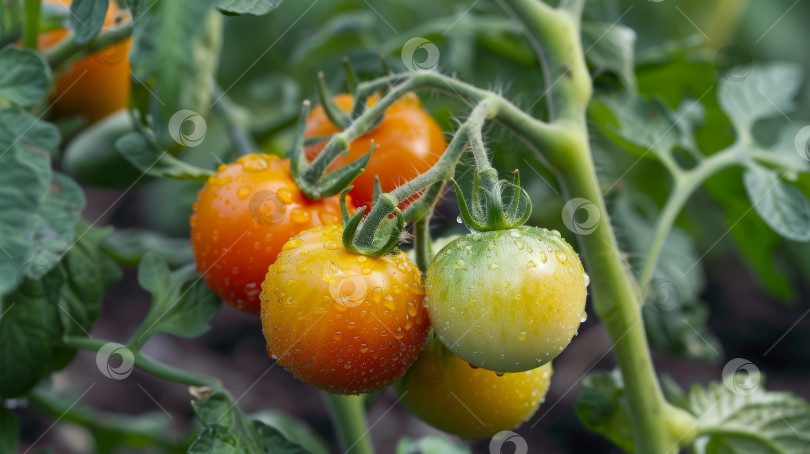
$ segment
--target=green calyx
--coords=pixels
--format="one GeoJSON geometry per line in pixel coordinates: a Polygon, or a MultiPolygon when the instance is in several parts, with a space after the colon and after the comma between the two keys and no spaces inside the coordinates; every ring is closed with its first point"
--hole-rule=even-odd
{"type": "Polygon", "coordinates": [[[402,213],[397,206],[396,201],[386,194],[380,195],[376,190],[374,203],[375,207],[379,206],[381,209],[372,210],[364,220],[366,207],[361,207],[352,216],[348,212],[345,201],[346,195],[353,187],[349,186],[341,192],[340,204],[344,228],[342,236],[342,241],[345,249],[353,253],[370,256],[382,256],[393,250],[398,243],[402,232],[405,226],[405,221],[402,213]],[[389,213],[395,213],[394,218],[390,218],[389,213]]]}
{"type": "Polygon", "coordinates": [[[520,187],[519,171],[515,170],[513,182],[498,179],[496,171],[489,167],[480,171],[476,169],[471,197],[469,206],[458,184],[452,180],[458,198],[461,219],[470,228],[477,231],[488,231],[510,229],[524,224],[530,215],[532,206],[530,198],[526,191],[520,187]]]}

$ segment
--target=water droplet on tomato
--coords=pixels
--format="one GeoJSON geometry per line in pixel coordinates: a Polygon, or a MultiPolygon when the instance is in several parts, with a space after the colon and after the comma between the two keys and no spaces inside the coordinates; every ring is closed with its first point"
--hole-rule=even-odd
{"type": "Polygon", "coordinates": [[[567,260],[567,258],[563,252],[557,252],[556,254],[556,258],[559,263],[561,264],[565,264],[567,260]]]}
{"type": "Polygon", "coordinates": [[[329,240],[331,241],[326,241],[323,245],[324,248],[328,250],[336,250],[339,248],[339,244],[337,242],[333,241],[329,240]]]}
{"type": "Polygon", "coordinates": [[[588,316],[587,312],[583,311],[580,318],[580,323],[584,323],[587,320],[588,316]]]}
{"type": "Polygon", "coordinates": [[[584,276],[584,281],[586,288],[590,283],[590,278],[588,274],[586,273],[584,273],[583,278],[584,276]]]}
{"type": "Polygon", "coordinates": [[[525,331],[521,331],[518,335],[517,339],[520,341],[522,341],[526,340],[527,336],[527,332],[525,331]]]}
{"type": "Polygon", "coordinates": [[[292,222],[297,224],[301,224],[309,222],[311,218],[310,213],[304,210],[299,209],[295,209],[291,211],[290,219],[292,222]]]}
{"type": "Polygon", "coordinates": [[[494,263],[492,263],[488,265],[488,267],[491,271],[492,270],[498,269],[498,265],[494,263]]]}
{"type": "Polygon", "coordinates": [[[457,269],[466,270],[467,268],[466,262],[463,262],[465,261],[460,259],[455,262],[455,268],[457,269]]]}
{"type": "Polygon", "coordinates": [[[242,200],[244,200],[250,195],[251,191],[251,190],[250,186],[244,185],[238,189],[237,193],[237,197],[242,200]]]}

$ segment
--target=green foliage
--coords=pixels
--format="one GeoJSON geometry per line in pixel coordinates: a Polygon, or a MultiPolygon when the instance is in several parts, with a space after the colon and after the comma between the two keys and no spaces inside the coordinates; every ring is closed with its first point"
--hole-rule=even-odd
{"type": "Polygon", "coordinates": [[[251,419],[257,422],[273,428],[277,430],[286,438],[291,442],[300,445],[312,454],[328,454],[329,450],[323,443],[318,435],[313,432],[307,425],[288,414],[277,410],[268,410],[255,414],[251,415],[251,419]]]}
{"type": "Polygon", "coordinates": [[[109,2],[108,0],[73,0],[70,5],[70,25],[75,37],[77,43],[82,44],[87,43],[98,34],[104,24],[109,2]]]}
{"type": "Polygon", "coordinates": [[[156,253],[172,268],[187,264],[193,261],[193,255],[188,239],[170,238],[154,231],[133,229],[125,230],[116,230],[103,244],[105,253],[112,257],[119,263],[130,266],[136,266],[147,253],[156,253]]]}
{"type": "Polygon", "coordinates": [[[43,100],[49,89],[52,80],[50,67],[39,53],[29,49],[23,49],[12,47],[0,49],[0,99],[4,99],[14,104],[24,107],[29,107],[43,100]]]}
{"type": "Polygon", "coordinates": [[[753,206],[764,221],[775,231],[787,239],[804,242],[810,240],[810,202],[804,194],[797,188],[783,182],[778,173],[756,165],[752,165],[744,172],[743,179],[748,195],[752,202],[753,206]]]}
{"type": "Polygon", "coordinates": [[[582,26],[582,45],[585,50],[588,63],[593,67],[592,75],[596,80],[602,73],[610,73],[616,76],[628,91],[634,91],[636,87],[636,78],[634,68],[634,49],[636,34],[633,30],[621,24],[601,22],[585,22],[582,26]]]}
{"type": "Polygon", "coordinates": [[[204,428],[188,450],[188,454],[201,454],[205,453],[218,454],[240,454],[246,452],[269,452],[283,454],[313,454],[307,448],[286,438],[279,429],[247,417],[236,405],[231,396],[223,392],[215,392],[202,401],[191,402],[198,417],[204,428]]]}
{"type": "Polygon", "coordinates": [[[629,452],[635,452],[632,429],[629,418],[626,398],[624,394],[624,386],[621,376],[617,370],[612,373],[599,372],[588,375],[583,381],[584,387],[575,404],[575,410],[579,419],[589,430],[602,435],[621,448],[629,452]]]}
{"type": "Polygon", "coordinates": [[[283,0],[220,0],[217,6],[219,10],[229,14],[239,14],[264,15],[279,7],[283,0]]]}
{"type": "Polygon", "coordinates": [[[170,333],[180,337],[195,338],[210,330],[209,322],[219,310],[221,301],[205,284],[197,273],[194,263],[187,265],[175,271],[170,271],[166,262],[156,253],[150,252],[143,257],[138,268],[138,281],[141,286],[152,294],[152,307],[132,338],[135,345],[142,345],[149,337],[158,332],[170,333]]]}
{"type": "Polygon", "coordinates": [[[13,452],[16,450],[17,438],[19,424],[15,415],[10,411],[1,406],[0,407],[0,449],[3,452],[13,452]]]}
{"type": "Polygon", "coordinates": [[[736,453],[761,454],[803,453],[810,444],[810,405],[798,396],[787,392],[770,392],[763,390],[764,380],[758,373],[756,377],[745,371],[742,378],[738,373],[724,378],[724,383],[711,383],[705,388],[695,385],[688,394],[688,409],[697,416],[699,437],[695,444],[695,452],[702,454],[736,453]],[[744,387],[737,387],[734,380],[745,380],[744,387]]]}
{"type": "Polygon", "coordinates": [[[134,166],[142,172],[151,176],[205,182],[214,172],[191,165],[172,156],[166,151],[161,151],[150,141],[148,137],[140,133],[134,132],[125,135],[117,140],[115,144],[118,151],[134,166]]]}
{"type": "Polygon", "coordinates": [[[443,437],[437,435],[433,435],[417,439],[413,439],[409,437],[403,437],[398,443],[396,449],[396,454],[468,454],[471,452],[469,447],[455,444],[443,437]]]}

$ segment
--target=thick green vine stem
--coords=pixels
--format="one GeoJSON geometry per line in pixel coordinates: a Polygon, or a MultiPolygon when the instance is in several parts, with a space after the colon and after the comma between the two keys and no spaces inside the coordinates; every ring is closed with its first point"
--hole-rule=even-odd
{"type": "Polygon", "coordinates": [[[25,23],[23,31],[23,45],[28,48],[37,49],[38,45],[39,26],[41,9],[41,0],[25,0],[25,23]]]}
{"type": "Polygon", "coordinates": [[[339,395],[322,392],[323,396],[338,433],[338,437],[344,454],[374,454],[374,449],[368,436],[367,421],[365,411],[363,395],[339,395]]]}
{"type": "MultiPolygon", "coordinates": [[[[552,75],[552,85],[547,88],[547,95],[552,96],[554,109],[552,124],[564,129],[550,150],[536,144],[534,148],[543,152],[556,173],[568,197],[587,199],[599,209],[601,220],[593,231],[579,236],[592,279],[592,287],[596,312],[605,324],[613,341],[613,346],[625,385],[624,391],[637,452],[648,454],[676,453],[682,445],[689,443],[694,436],[693,419],[686,413],[673,407],[664,399],[651,359],[640,308],[641,300],[637,284],[623,262],[611,227],[591,156],[585,112],[592,93],[591,79],[585,64],[579,28],[583,0],[568,0],[555,9],[538,0],[503,0],[503,4],[522,20],[528,34],[542,44],[544,55],[552,75]]],[[[529,127],[518,136],[532,144],[533,128],[529,127]]]]}

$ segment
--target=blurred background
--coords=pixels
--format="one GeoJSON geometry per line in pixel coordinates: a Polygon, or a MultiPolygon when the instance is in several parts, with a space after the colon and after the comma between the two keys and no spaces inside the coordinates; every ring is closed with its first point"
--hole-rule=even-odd
{"type": "MultiPolygon", "coordinates": [[[[301,99],[315,99],[316,73],[322,70],[335,92],[345,87],[341,59],[347,55],[360,76],[368,79],[382,73],[381,53],[397,71],[408,65],[401,59],[401,47],[411,38],[422,37],[438,47],[438,69],[481,87],[494,89],[542,118],[544,85],[537,61],[516,24],[509,21],[496,2],[488,0],[288,1],[264,17],[227,17],[217,82],[253,117],[253,132],[266,152],[283,154],[288,148],[301,99]]],[[[684,277],[690,290],[679,289],[678,309],[668,314],[644,314],[662,320],[667,330],[651,333],[656,339],[655,362],[659,372],[680,385],[721,379],[724,364],[732,358],[745,358],[765,373],[769,390],[788,390],[810,399],[810,278],[810,246],[780,239],[754,214],[742,217],[738,200],[748,202],[737,170],[723,173],[693,197],[678,224],[701,263],[684,277]]],[[[701,99],[706,111],[705,125],[697,130],[698,146],[708,155],[734,140],[727,120],[717,113],[714,85],[731,70],[743,75],[747,64],[776,60],[793,61],[810,70],[809,0],[613,1],[589,1],[585,20],[635,34],[636,77],[639,92],[646,97],[660,97],[674,109],[683,98],[701,99]]],[[[309,424],[336,452],[335,435],[318,391],[297,381],[267,357],[259,319],[224,305],[206,335],[191,341],[160,334],[145,345],[145,354],[178,367],[220,377],[248,414],[273,409],[292,414],[309,424]]],[[[569,348],[557,359],[550,392],[537,414],[515,431],[527,440],[531,453],[617,452],[608,442],[584,429],[572,409],[586,372],[613,369],[614,363],[605,329],[592,313],[569,348]]],[[[154,423],[171,425],[181,439],[194,422],[187,389],[136,371],[125,381],[99,380],[94,355],[84,352],[68,368],[54,376],[54,391],[78,393],[94,381],[98,385],[81,402],[100,409],[131,414],[154,413],[154,423]]],[[[188,258],[188,220],[199,185],[161,179],[123,193],[87,188],[85,219],[120,229],[149,228],[176,239],[177,256],[188,258]]],[[[637,159],[609,141],[592,126],[594,153],[619,236],[623,241],[645,227],[666,198],[670,183],[658,162],[644,161],[625,174],[637,159]],[[645,215],[627,209],[628,193],[645,215]]],[[[564,201],[552,176],[528,150],[509,136],[493,129],[488,135],[497,169],[519,169],[536,208],[530,223],[566,232],[560,215],[564,201]]],[[[131,334],[149,307],[149,295],[137,285],[134,269],[126,269],[123,279],[109,290],[94,336],[121,342],[131,334]]],[[[391,453],[401,435],[419,436],[437,432],[397,405],[394,393],[388,389],[370,403],[371,436],[380,453],[391,453]]],[[[78,427],[62,423],[40,440],[54,420],[30,408],[21,414],[22,447],[49,448],[56,453],[82,453],[90,449],[91,438],[78,427]]],[[[234,157],[223,126],[211,118],[204,143],[187,151],[184,158],[211,168],[234,157]]],[[[804,126],[810,121],[810,90],[804,82],[797,101],[798,110],[757,125],[755,132],[763,143],[772,143],[783,126],[804,126]]],[[[464,106],[443,96],[426,95],[423,101],[449,135],[455,127],[454,117],[465,114],[464,106]]],[[[445,197],[432,223],[435,236],[462,233],[454,197],[445,197]]],[[[598,94],[628,88],[607,63],[591,60],[598,94]]],[[[470,442],[476,452],[488,452],[488,440],[470,442]]],[[[810,183],[801,180],[802,189],[810,195],[810,183]]],[[[586,47],[601,37],[584,38],[586,47]]],[[[636,265],[628,246],[628,264],[636,265]]]]}

